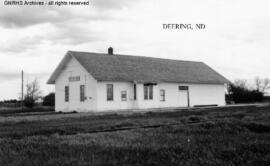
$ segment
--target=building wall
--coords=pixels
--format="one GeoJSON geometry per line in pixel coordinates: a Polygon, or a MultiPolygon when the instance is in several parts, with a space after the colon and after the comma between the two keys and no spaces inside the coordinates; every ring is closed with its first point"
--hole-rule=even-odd
{"type": "Polygon", "coordinates": [[[67,64],[65,68],[60,74],[57,79],[55,85],[56,96],[55,101],[56,99],[56,103],[55,107],[56,111],[61,111],[65,112],[72,111],[81,111],[79,112],[91,111],[96,110],[97,96],[97,82],[79,63],[76,59],[72,58],[71,58],[69,62],[67,64]],[[85,92],[86,100],[83,102],[80,101],[80,85],[85,85],[85,92]],[[65,86],[69,86],[69,102],[65,102],[65,86]],[[68,78],[71,76],[80,76],[80,81],[78,81],[70,82],[68,78]]]}
{"type": "Polygon", "coordinates": [[[216,104],[220,106],[222,106],[226,105],[225,98],[225,86],[223,85],[218,85],[200,84],[192,84],[194,85],[190,85],[190,104],[191,106],[198,105],[211,105],[216,104]]]}
{"type": "Polygon", "coordinates": [[[196,105],[215,105],[224,106],[225,104],[225,86],[223,85],[198,84],[189,84],[167,83],[161,83],[155,86],[154,87],[154,96],[153,100],[148,100],[148,101],[143,99],[143,85],[141,84],[138,94],[140,95],[139,98],[139,108],[156,108],[161,107],[159,108],[172,107],[187,107],[188,105],[188,95],[187,91],[179,91],[179,86],[188,86],[189,88],[189,102],[191,107],[195,106],[196,105]],[[161,101],[160,90],[162,89],[166,90],[165,91],[165,101],[161,101]]]}
{"type": "Polygon", "coordinates": [[[137,98],[135,101],[133,98],[133,83],[113,82],[98,82],[98,87],[97,91],[98,95],[97,99],[98,101],[97,106],[97,110],[102,111],[108,110],[131,109],[161,108],[172,107],[188,107],[188,95],[186,91],[179,91],[179,85],[185,86],[189,86],[189,102],[191,107],[197,105],[217,105],[221,106],[225,105],[225,89],[224,85],[195,84],[188,84],[166,83],[162,83],[158,84],[153,87],[153,100],[144,100],[143,84],[137,84],[137,98]],[[107,101],[107,97],[106,86],[108,84],[114,84],[114,101],[107,101]],[[121,101],[121,91],[126,89],[127,93],[127,101],[121,101]],[[160,89],[165,89],[165,101],[160,101],[161,97],[160,96],[160,89]]]}
{"type": "Polygon", "coordinates": [[[132,83],[122,82],[98,82],[97,91],[97,109],[98,111],[107,110],[127,109],[131,109],[134,107],[133,90],[133,85],[132,83]],[[107,101],[107,84],[113,84],[113,101],[107,101]],[[122,101],[121,98],[121,91],[127,91],[127,99],[126,101],[122,101]]]}
{"type": "Polygon", "coordinates": [[[183,93],[179,91],[178,86],[183,84],[166,83],[163,83],[159,84],[159,89],[164,89],[165,91],[165,101],[160,101],[160,96],[158,96],[159,102],[159,106],[162,107],[183,107],[188,106],[183,104],[184,103],[187,101],[187,95],[185,98],[181,98],[182,95],[180,94],[183,93]]]}
{"type": "Polygon", "coordinates": [[[158,85],[154,85],[153,88],[153,100],[145,100],[144,97],[144,88],[143,84],[138,84],[137,87],[137,95],[138,93],[137,97],[138,107],[136,109],[154,108],[160,107],[159,96],[159,89],[158,85]]]}

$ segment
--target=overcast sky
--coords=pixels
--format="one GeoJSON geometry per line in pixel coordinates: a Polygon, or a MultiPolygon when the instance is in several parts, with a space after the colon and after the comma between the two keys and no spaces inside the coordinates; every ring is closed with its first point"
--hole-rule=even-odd
{"type": "Polygon", "coordinates": [[[25,82],[29,82],[37,77],[44,95],[54,90],[54,86],[45,83],[66,52],[70,50],[97,52],[106,52],[109,46],[114,47],[114,52],[120,54],[126,54],[185,60],[203,61],[209,65],[231,81],[235,79],[252,79],[256,76],[270,78],[270,19],[269,0],[183,0],[91,0],[91,5],[82,7],[38,7],[34,6],[28,7],[18,7],[4,6],[2,0],[0,6],[0,100],[18,98],[20,91],[20,70],[24,70],[26,74],[25,82]],[[168,23],[191,24],[202,23],[206,25],[206,30],[164,30],[161,25],[168,23]]]}

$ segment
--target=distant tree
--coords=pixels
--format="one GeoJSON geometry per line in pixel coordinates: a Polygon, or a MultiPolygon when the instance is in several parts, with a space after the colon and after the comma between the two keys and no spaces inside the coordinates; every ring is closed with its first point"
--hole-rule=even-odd
{"type": "Polygon", "coordinates": [[[55,93],[50,93],[44,97],[43,100],[43,105],[46,106],[55,106],[55,93]]]}
{"type": "Polygon", "coordinates": [[[259,91],[256,89],[249,88],[246,82],[246,80],[236,80],[234,83],[229,85],[228,88],[228,93],[229,93],[227,97],[226,98],[235,102],[236,103],[242,103],[257,102],[261,102],[263,99],[263,93],[260,91],[259,91]]]}
{"type": "Polygon", "coordinates": [[[249,89],[249,88],[247,84],[247,80],[243,79],[238,79],[234,81],[233,85],[242,89],[249,89]]]}
{"type": "Polygon", "coordinates": [[[37,100],[41,98],[41,93],[39,84],[36,78],[35,80],[31,82],[26,84],[26,94],[24,100],[24,104],[27,108],[28,107],[32,108],[35,104],[37,100]]]}
{"type": "Polygon", "coordinates": [[[270,89],[270,79],[267,78],[263,79],[262,79],[258,77],[257,78],[256,76],[255,81],[256,90],[260,92],[265,93],[266,91],[266,90],[270,89]]]}

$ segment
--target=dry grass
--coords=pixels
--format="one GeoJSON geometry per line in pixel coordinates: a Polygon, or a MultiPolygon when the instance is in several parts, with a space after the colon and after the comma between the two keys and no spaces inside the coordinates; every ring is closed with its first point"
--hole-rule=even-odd
{"type": "Polygon", "coordinates": [[[223,165],[270,165],[270,107],[259,107],[252,106],[248,107],[226,108],[218,108],[198,110],[194,111],[156,112],[142,113],[130,115],[113,115],[78,116],[81,114],[73,114],[66,117],[64,115],[60,118],[43,120],[46,115],[38,121],[12,121],[0,123],[0,165],[109,165],[223,165]]]}

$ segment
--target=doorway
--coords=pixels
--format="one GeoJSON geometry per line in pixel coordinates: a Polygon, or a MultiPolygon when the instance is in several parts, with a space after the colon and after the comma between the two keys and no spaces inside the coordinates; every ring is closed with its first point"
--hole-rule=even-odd
{"type": "Polygon", "coordinates": [[[187,86],[179,86],[179,94],[180,102],[179,100],[180,104],[180,107],[190,107],[189,91],[189,87],[187,86]]]}

